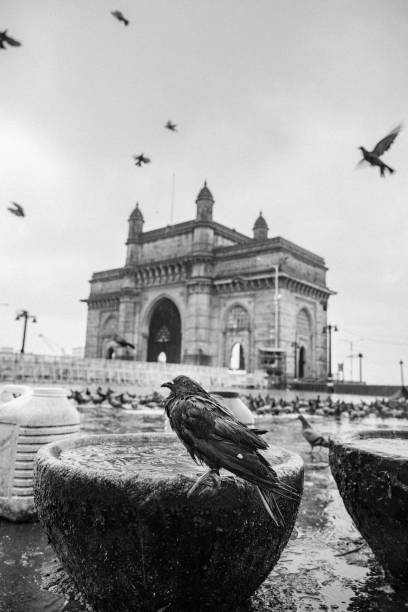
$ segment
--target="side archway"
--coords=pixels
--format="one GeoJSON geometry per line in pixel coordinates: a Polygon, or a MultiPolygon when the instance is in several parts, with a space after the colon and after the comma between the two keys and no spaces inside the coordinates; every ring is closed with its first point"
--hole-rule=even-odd
{"type": "Polygon", "coordinates": [[[249,370],[250,338],[250,317],[246,308],[239,304],[233,304],[228,310],[225,315],[224,334],[224,364],[229,368],[234,369],[249,370]]]}
{"type": "Polygon", "coordinates": [[[311,316],[306,308],[301,308],[297,314],[296,323],[296,332],[297,344],[299,348],[298,352],[297,371],[297,375],[299,379],[306,378],[311,376],[312,366],[313,345],[312,326],[311,316]]]}
{"type": "Polygon", "coordinates": [[[101,343],[100,356],[105,359],[114,359],[117,355],[117,347],[116,343],[112,340],[114,336],[117,332],[118,326],[118,317],[114,314],[110,314],[105,320],[102,324],[101,334],[100,332],[101,343]]]}
{"type": "Polygon", "coordinates": [[[168,298],[162,298],[156,304],[152,312],[149,325],[147,353],[147,361],[158,361],[160,355],[160,360],[169,363],[180,363],[181,359],[181,319],[179,311],[173,301],[168,298]]]}

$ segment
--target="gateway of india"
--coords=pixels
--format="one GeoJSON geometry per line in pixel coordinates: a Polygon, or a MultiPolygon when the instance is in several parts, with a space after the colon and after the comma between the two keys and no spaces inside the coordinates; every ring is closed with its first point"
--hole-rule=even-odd
{"type": "Polygon", "coordinates": [[[126,261],[124,267],[94,273],[90,282],[90,294],[87,300],[88,310],[85,356],[89,358],[109,358],[219,366],[248,371],[265,370],[272,380],[305,379],[325,379],[327,375],[327,300],[332,293],[326,286],[326,266],[323,258],[281,237],[268,237],[268,225],[261,213],[254,222],[252,238],[213,220],[214,197],[205,182],[197,197],[195,219],[149,231],[143,232],[144,219],[138,203],[129,218],[126,261]],[[119,345],[123,339],[134,345],[134,349],[119,345]]]}

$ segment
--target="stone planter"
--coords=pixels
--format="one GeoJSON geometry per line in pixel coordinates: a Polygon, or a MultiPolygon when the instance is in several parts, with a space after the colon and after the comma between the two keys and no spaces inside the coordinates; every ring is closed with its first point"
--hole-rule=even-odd
{"type": "Polygon", "coordinates": [[[330,448],[330,466],[346,508],[357,527],[370,546],[391,581],[408,582],[408,430],[373,430],[360,432],[342,440],[332,440],[330,448]]]}
{"type": "MultiPolygon", "coordinates": [[[[299,503],[279,498],[279,503],[286,526],[278,528],[271,520],[252,485],[236,483],[233,478],[224,475],[221,487],[215,491],[199,491],[187,499],[187,492],[196,478],[203,470],[194,464],[177,438],[163,433],[91,436],[49,445],[39,452],[36,465],[35,498],[40,520],[60,560],[78,588],[97,612],[166,611],[231,611],[254,592],[276,564],[293,528],[299,503]],[[93,461],[91,456],[98,456],[99,465],[93,461]]],[[[275,448],[266,452],[281,479],[301,492],[303,483],[303,463],[299,455],[275,448]]]]}

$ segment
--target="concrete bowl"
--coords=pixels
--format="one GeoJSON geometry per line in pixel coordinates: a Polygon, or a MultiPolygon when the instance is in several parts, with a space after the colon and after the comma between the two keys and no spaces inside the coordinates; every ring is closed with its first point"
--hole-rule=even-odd
{"type": "MultiPolygon", "coordinates": [[[[278,497],[279,506],[285,519],[285,527],[277,527],[266,512],[253,486],[223,475],[220,489],[197,491],[188,499],[187,492],[203,469],[194,464],[177,438],[169,434],[150,433],[80,437],[76,439],[47,445],[38,454],[35,476],[35,500],[40,521],[65,569],[78,589],[98,612],[160,611],[231,611],[248,598],[272,570],[289,538],[296,519],[299,502],[278,497]],[[104,465],[80,464],[71,458],[95,448],[103,456],[108,446],[115,462],[125,455],[139,455],[145,449],[157,454],[151,464],[141,461],[140,468],[110,470],[104,465]]],[[[301,494],[303,485],[303,462],[299,456],[280,448],[272,448],[265,452],[281,480],[293,487],[301,494]]]]}
{"type": "Polygon", "coordinates": [[[346,508],[357,527],[371,548],[376,557],[383,567],[387,576],[391,582],[408,582],[408,430],[396,430],[382,429],[361,431],[340,440],[331,440],[329,458],[331,470],[346,508]],[[396,445],[392,451],[394,441],[401,445],[402,453],[396,445]]]}

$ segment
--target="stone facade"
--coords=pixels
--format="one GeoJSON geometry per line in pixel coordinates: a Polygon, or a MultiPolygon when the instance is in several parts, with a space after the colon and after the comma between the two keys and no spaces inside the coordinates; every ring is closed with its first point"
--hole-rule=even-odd
{"type": "Polygon", "coordinates": [[[242,368],[251,372],[263,368],[272,376],[316,379],[325,378],[327,373],[327,339],[323,330],[327,322],[327,303],[331,292],[326,285],[326,266],[323,258],[280,237],[268,238],[268,226],[261,213],[255,222],[252,238],[213,221],[214,198],[205,183],[196,200],[196,219],[143,233],[144,218],[138,204],[129,218],[126,264],[122,268],[93,273],[88,304],[87,336],[85,353],[87,358],[130,358],[142,361],[166,360],[171,362],[242,368]],[[118,336],[134,345],[136,349],[120,346],[117,341],[118,336]],[[235,355],[235,365],[230,360],[235,355]]]}

